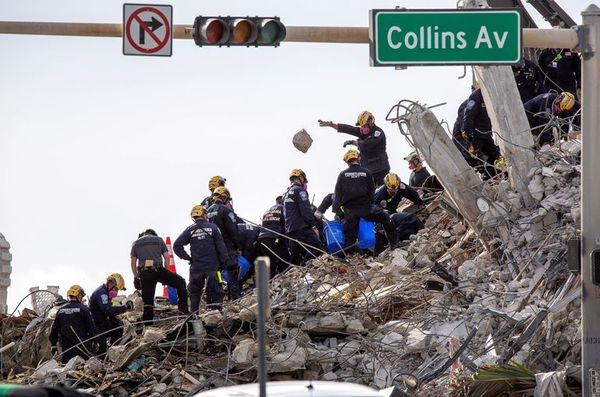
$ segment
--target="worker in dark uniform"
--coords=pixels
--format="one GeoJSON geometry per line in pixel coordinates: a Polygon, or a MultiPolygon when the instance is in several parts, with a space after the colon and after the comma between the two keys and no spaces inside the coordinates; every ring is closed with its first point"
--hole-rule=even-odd
{"type": "Polygon", "coordinates": [[[239,280],[239,267],[237,261],[237,256],[241,254],[241,249],[240,238],[237,226],[237,218],[233,211],[225,205],[229,202],[230,195],[228,189],[222,186],[215,188],[212,195],[213,203],[207,210],[207,216],[209,221],[217,225],[222,235],[228,254],[229,259],[227,269],[229,276],[229,280],[227,286],[228,295],[230,300],[234,300],[240,297],[239,280]]]}
{"type": "Polygon", "coordinates": [[[112,299],[117,296],[119,290],[126,290],[123,277],[118,273],[113,273],[107,277],[106,283],[104,283],[93,292],[90,298],[90,308],[91,314],[98,332],[99,355],[106,353],[108,340],[113,344],[123,336],[122,322],[116,316],[134,308],[133,303],[129,300],[125,306],[113,306],[112,299]]]}
{"type": "Polygon", "coordinates": [[[290,174],[289,179],[291,183],[283,198],[283,210],[286,235],[295,241],[289,241],[289,245],[291,257],[291,263],[298,265],[303,265],[309,260],[321,254],[322,245],[317,235],[316,224],[316,220],[313,212],[311,206],[306,189],[307,179],[306,174],[300,169],[293,169],[290,174]]]}
{"type": "Polygon", "coordinates": [[[270,268],[271,278],[277,274],[282,273],[287,269],[290,258],[287,241],[283,236],[285,235],[285,222],[283,212],[283,197],[279,195],[276,199],[276,204],[268,209],[264,214],[262,218],[262,227],[259,234],[257,242],[257,256],[269,256],[271,265],[270,268]]]}
{"type": "Polygon", "coordinates": [[[483,168],[479,170],[485,180],[496,175],[497,171],[493,164],[500,158],[500,151],[493,140],[491,122],[488,116],[481,90],[478,88],[472,92],[465,107],[462,121],[463,135],[464,139],[472,145],[476,156],[485,161],[483,168]]]}
{"type": "Polygon", "coordinates": [[[344,155],[343,160],[347,163],[348,168],[340,173],[337,180],[334,193],[333,212],[338,213],[344,212],[344,232],[346,239],[346,244],[349,249],[345,252],[352,252],[357,250],[354,246],[358,236],[360,218],[371,221],[383,224],[385,230],[392,250],[396,243],[396,231],[388,215],[381,207],[373,204],[375,186],[370,171],[360,165],[360,154],[355,150],[350,150],[344,155]]]}
{"type": "Polygon", "coordinates": [[[178,302],[178,309],[181,314],[188,314],[188,305],[187,301],[188,297],[185,280],[179,275],[166,269],[169,262],[168,250],[164,241],[157,234],[153,229],[146,229],[141,235],[132,245],[131,252],[131,267],[136,285],[136,289],[141,289],[142,297],[144,303],[144,307],[142,320],[152,322],[154,315],[154,299],[157,282],[177,288],[178,302]]]}
{"type": "Polygon", "coordinates": [[[538,59],[538,64],[544,75],[544,92],[556,91],[559,92],[571,92],[577,99],[578,95],[577,91],[581,86],[581,60],[579,54],[568,49],[554,49],[551,48],[542,50],[538,59]]]}
{"type": "Polygon", "coordinates": [[[78,355],[86,359],[93,355],[91,346],[93,341],[91,340],[97,333],[95,325],[91,316],[90,309],[81,302],[86,292],[78,285],[72,285],[67,292],[69,302],[60,307],[53,322],[49,338],[51,345],[51,351],[53,355],[57,352],[57,342],[60,340],[62,354],[61,361],[64,365],[72,358],[78,355]]]}
{"type": "Polygon", "coordinates": [[[427,169],[423,164],[420,158],[416,152],[412,152],[404,158],[409,163],[409,167],[412,171],[409,180],[409,186],[416,189],[418,188],[423,189],[425,194],[438,192],[444,190],[442,186],[435,175],[431,175],[427,169]]]}
{"type": "Polygon", "coordinates": [[[202,205],[196,205],[192,209],[190,214],[194,222],[175,241],[173,247],[175,254],[180,258],[190,262],[189,291],[191,312],[198,314],[201,298],[206,287],[206,301],[209,309],[220,309],[220,304],[222,300],[222,293],[218,273],[220,269],[238,267],[229,255],[219,228],[214,224],[208,222],[206,210],[202,205]],[[190,256],[185,249],[185,245],[190,245],[190,256]]]}
{"type": "Polygon", "coordinates": [[[405,198],[411,201],[417,208],[417,210],[424,207],[424,203],[416,190],[409,186],[401,182],[397,174],[393,173],[390,173],[384,177],[384,185],[377,188],[375,191],[373,200],[375,204],[387,210],[391,213],[396,213],[399,205],[403,200],[405,198]]]}
{"type": "Polygon", "coordinates": [[[359,115],[355,126],[344,124],[337,124],[330,121],[325,121],[319,120],[320,127],[332,127],[341,133],[345,133],[356,137],[359,139],[346,141],[343,146],[352,145],[357,146],[360,152],[361,158],[361,165],[370,171],[374,179],[376,186],[382,185],[384,176],[391,170],[386,151],[386,138],[385,134],[381,128],[375,125],[375,120],[373,114],[367,111],[363,111],[359,115]]]}
{"type": "Polygon", "coordinates": [[[203,200],[202,199],[201,205],[205,208],[209,208],[212,204],[213,203],[212,194],[216,188],[221,186],[225,186],[226,180],[224,177],[218,176],[214,176],[209,179],[208,185],[209,191],[210,189],[211,194],[203,200]]]}
{"type": "Polygon", "coordinates": [[[256,244],[260,231],[259,227],[250,224],[242,223],[238,223],[237,226],[240,238],[241,254],[243,256],[251,263],[253,263],[256,257],[256,244]]]}
{"type": "Polygon", "coordinates": [[[524,103],[536,96],[540,93],[544,91],[543,79],[539,68],[532,62],[525,58],[522,58],[521,62],[512,66],[512,69],[515,80],[522,102],[524,103]]]}
{"type": "MultiPolygon", "coordinates": [[[[540,146],[553,143],[554,139],[552,127],[549,123],[553,117],[564,118],[572,117],[574,114],[575,98],[572,93],[566,92],[559,94],[551,92],[539,95],[524,104],[525,111],[529,122],[532,133],[537,139],[540,146]]],[[[565,122],[560,124],[560,134],[564,136],[568,133],[569,124],[565,122]]]]}

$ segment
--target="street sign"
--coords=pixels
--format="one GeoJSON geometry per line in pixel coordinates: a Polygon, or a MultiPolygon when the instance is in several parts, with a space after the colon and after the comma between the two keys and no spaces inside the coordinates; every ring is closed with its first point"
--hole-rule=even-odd
{"type": "Polygon", "coordinates": [[[172,56],[172,5],[123,4],[123,55],[172,56]]]}
{"type": "Polygon", "coordinates": [[[505,9],[501,10],[370,10],[370,38],[371,66],[422,65],[514,64],[520,61],[522,48],[521,19],[520,11],[516,9],[505,9]]]}

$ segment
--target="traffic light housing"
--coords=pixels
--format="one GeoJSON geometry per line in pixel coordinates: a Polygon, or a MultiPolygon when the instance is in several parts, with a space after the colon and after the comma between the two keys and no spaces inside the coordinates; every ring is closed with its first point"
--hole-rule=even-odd
{"type": "Polygon", "coordinates": [[[276,47],[285,38],[286,32],[285,26],[281,23],[279,17],[245,17],[197,16],[193,26],[193,35],[196,45],[201,46],[272,46],[276,47]]]}

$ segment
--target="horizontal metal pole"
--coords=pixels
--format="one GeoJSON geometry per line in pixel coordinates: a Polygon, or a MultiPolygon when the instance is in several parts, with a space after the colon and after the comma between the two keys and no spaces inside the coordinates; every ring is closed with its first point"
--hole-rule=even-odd
{"type": "MultiPolygon", "coordinates": [[[[20,22],[0,21],[0,34],[62,35],[71,36],[122,37],[122,24],[96,23],[67,23],[45,22],[20,22]]],[[[368,27],[333,27],[311,26],[288,26],[285,41],[290,42],[339,43],[355,43],[362,44],[369,43],[368,27]]],[[[571,29],[523,29],[523,47],[528,48],[576,48],[578,41],[577,32],[571,29]]],[[[173,38],[178,39],[192,39],[191,25],[175,25],[173,31],[173,38]]]]}

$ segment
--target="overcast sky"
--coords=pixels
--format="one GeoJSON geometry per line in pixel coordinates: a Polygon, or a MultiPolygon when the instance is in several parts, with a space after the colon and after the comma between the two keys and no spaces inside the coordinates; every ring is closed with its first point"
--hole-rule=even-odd
{"type": "MultiPolygon", "coordinates": [[[[292,168],[304,168],[309,178],[309,193],[317,205],[324,195],[332,191],[338,173],[344,168],[342,143],[349,137],[318,126],[317,118],[353,124],[360,110],[370,110],[387,135],[388,154],[393,171],[406,181],[410,172],[402,158],[411,150],[395,126],[384,121],[389,108],[403,98],[431,105],[448,102],[434,111],[439,118],[454,124],[457,107],[469,94],[470,74],[460,81],[463,67],[412,67],[405,71],[369,67],[369,45],[284,43],[279,48],[199,48],[190,40],[173,40],[173,57],[124,57],[121,38],[0,35],[0,231],[12,245],[13,269],[8,305],[11,312],[31,286],[60,285],[63,295],[71,284],[78,283],[90,294],[113,271],[124,274],[127,287],[133,289],[129,260],[130,245],[140,231],[152,227],[162,236],[176,238],[190,223],[189,210],[208,194],[207,181],[212,175],[225,175],[238,215],[256,221],[288,185],[287,175],[292,168]],[[315,140],[307,155],[296,150],[290,142],[293,134],[304,127],[315,140]]],[[[454,8],[456,1],[367,1],[363,0],[241,1],[172,1],[175,24],[192,24],[196,15],[277,15],[289,26],[367,26],[369,8],[454,8]]],[[[27,21],[122,23],[122,1],[0,0],[0,20],[27,21]]],[[[561,4],[579,24],[581,12],[589,3],[582,0],[562,0],[561,4]]],[[[187,262],[176,261],[178,272],[188,279],[187,262]]],[[[549,27],[532,11],[540,27],[549,27]]]]}

